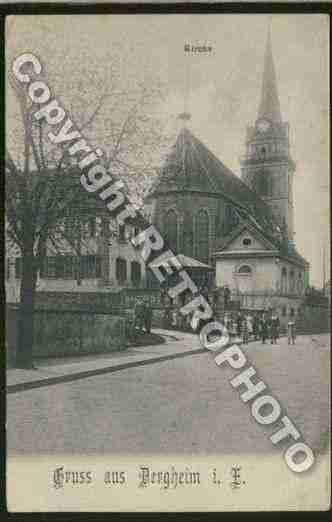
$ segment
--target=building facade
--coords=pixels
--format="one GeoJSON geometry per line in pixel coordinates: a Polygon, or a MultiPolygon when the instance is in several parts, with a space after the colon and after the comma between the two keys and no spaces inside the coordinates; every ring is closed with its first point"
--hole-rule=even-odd
{"type": "MultiPolygon", "coordinates": [[[[146,267],[138,251],[130,244],[130,239],[138,230],[132,226],[118,226],[116,222],[105,217],[101,218],[97,216],[93,220],[89,220],[87,224],[88,230],[81,239],[80,251],[79,255],[66,241],[62,243],[61,252],[56,252],[49,241],[43,264],[38,274],[37,283],[37,291],[74,292],[118,291],[124,288],[146,288],[146,267]]],[[[21,257],[7,252],[6,261],[6,300],[10,303],[19,302],[21,272],[21,257]]]]}

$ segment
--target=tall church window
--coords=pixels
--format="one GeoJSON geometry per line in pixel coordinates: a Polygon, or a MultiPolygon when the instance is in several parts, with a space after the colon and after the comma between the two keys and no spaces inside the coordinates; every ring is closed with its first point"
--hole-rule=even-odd
{"type": "Polygon", "coordinates": [[[178,248],[178,219],[176,211],[170,209],[165,216],[165,221],[164,226],[166,238],[168,242],[170,247],[173,251],[177,252],[178,248]]]}
{"type": "Polygon", "coordinates": [[[117,258],[116,261],[116,279],[117,281],[120,285],[125,283],[127,279],[127,267],[126,260],[121,258],[117,258]]]}
{"type": "Polygon", "coordinates": [[[206,263],[210,262],[209,261],[209,218],[208,213],[204,210],[200,210],[196,216],[195,221],[195,253],[196,257],[206,263]]]}
{"type": "Polygon", "coordinates": [[[138,286],[140,285],[141,281],[141,266],[139,262],[137,261],[133,261],[131,264],[131,279],[133,286],[137,287],[138,286]]]}

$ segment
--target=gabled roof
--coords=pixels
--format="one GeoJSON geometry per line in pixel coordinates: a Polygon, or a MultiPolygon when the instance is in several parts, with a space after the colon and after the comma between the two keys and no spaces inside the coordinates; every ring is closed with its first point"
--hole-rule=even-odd
{"type": "MultiPolygon", "coordinates": [[[[263,233],[255,226],[249,222],[243,221],[235,228],[221,241],[213,255],[213,257],[218,257],[218,255],[227,255],[227,248],[236,238],[240,236],[243,231],[247,230],[255,237],[266,246],[267,255],[270,251],[272,253],[277,251],[276,255],[288,260],[290,262],[304,266],[309,266],[309,262],[297,252],[293,243],[288,241],[278,241],[268,237],[263,231],[263,233]]],[[[237,253],[244,255],[253,253],[249,250],[241,250],[237,253]]]]}
{"type": "Polygon", "coordinates": [[[220,243],[217,248],[216,255],[220,251],[224,251],[235,239],[241,235],[244,230],[248,231],[262,243],[267,249],[272,250],[279,249],[279,243],[278,245],[271,241],[255,227],[249,222],[244,221],[239,223],[239,225],[230,232],[220,243]]]}
{"type": "Polygon", "coordinates": [[[235,205],[244,218],[255,222],[258,227],[272,232],[276,228],[269,206],[237,176],[229,169],[197,138],[187,128],[183,128],[179,134],[176,141],[148,195],[148,199],[176,191],[194,191],[223,196],[235,205]]]}

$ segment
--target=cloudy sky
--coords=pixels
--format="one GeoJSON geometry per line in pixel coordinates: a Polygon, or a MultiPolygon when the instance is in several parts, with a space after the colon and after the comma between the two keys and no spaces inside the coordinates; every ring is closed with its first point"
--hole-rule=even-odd
{"type": "Polygon", "coordinates": [[[155,110],[163,120],[166,135],[175,133],[179,125],[177,117],[186,104],[191,114],[190,129],[236,174],[240,173],[239,156],[244,153],[245,126],[254,123],[259,102],[264,52],[268,26],[271,25],[272,41],[283,119],[290,122],[292,155],[297,165],[294,186],[296,244],[299,251],[311,262],[311,283],[319,286],[322,282],[322,251],[326,247],[326,263],[329,267],[329,96],[328,17],[323,15],[145,15],[127,16],[90,15],[10,17],[7,21],[7,51],[8,61],[21,52],[34,52],[43,59],[49,80],[63,101],[89,88],[97,94],[98,86],[93,87],[94,79],[104,77],[106,83],[110,75],[112,56],[121,53],[123,57],[119,70],[123,78],[130,78],[130,82],[157,81],[163,85],[165,95],[155,110]],[[196,44],[209,43],[213,49],[211,54],[187,57],[184,52],[185,42],[196,44]]]}

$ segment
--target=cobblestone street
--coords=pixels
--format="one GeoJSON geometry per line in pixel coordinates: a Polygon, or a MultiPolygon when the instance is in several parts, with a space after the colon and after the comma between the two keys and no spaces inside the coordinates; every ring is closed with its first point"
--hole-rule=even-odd
{"type": "MultiPolygon", "coordinates": [[[[7,441],[9,454],[54,453],[88,454],[93,453],[222,453],[238,452],[257,453],[276,452],[268,438],[274,429],[257,425],[251,416],[249,407],[240,400],[238,391],[232,389],[228,380],[236,374],[233,369],[216,366],[211,353],[202,353],[88,378],[7,395],[7,441]]],[[[288,415],[301,431],[305,441],[315,449],[321,450],[328,439],[329,417],[330,340],[328,335],[298,337],[295,347],[289,347],[285,338],[279,340],[279,345],[252,343],[245,348],[247,355],[268,387],[271,394],[279,400],[288,415]]],[[[188,336],[182,343],[190,343],[191,349],[200,348],[197,338],[188,336]]]]}

